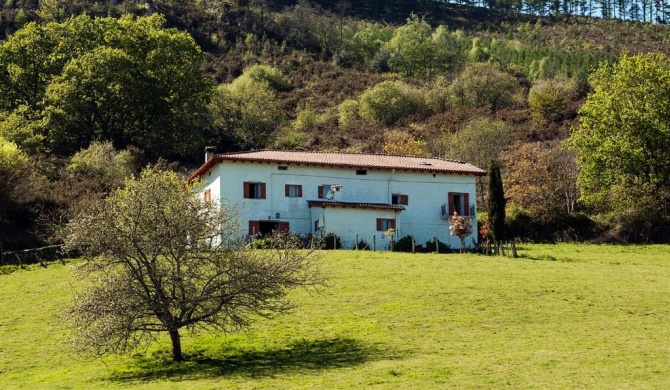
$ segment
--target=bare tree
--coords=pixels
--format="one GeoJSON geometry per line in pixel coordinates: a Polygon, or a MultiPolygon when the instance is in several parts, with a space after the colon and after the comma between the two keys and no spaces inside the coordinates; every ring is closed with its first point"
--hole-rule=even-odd
{"type": "Polygon", "coordinates": [[[78,216],[68,226],[67,247],[81,251],[85,258],[79,269],[85,287],[76,293],[74,305],[66,313],[66,318],[74,328],[74,344],[78,349],[100,355],[126,352],[152,341],[157,332],[167,332],[171,340],[174,361],[184,361],[179,330],[202,328],[227,332],[237,330],[259,316],[268,317],[275,313],[285,312],[293,306],[286,296],[291,287],[314,286],[322,281],[311,252],[298,249],[298,241],[287,236],[275,236],[269,249],[257,250],[246,247],[239,237],[240,226],[232,212],[195,196],[196,185],[184,184],[175,173],[146,168],[138,179],[127,179],[124,190],[119,190],[78,216]]]}

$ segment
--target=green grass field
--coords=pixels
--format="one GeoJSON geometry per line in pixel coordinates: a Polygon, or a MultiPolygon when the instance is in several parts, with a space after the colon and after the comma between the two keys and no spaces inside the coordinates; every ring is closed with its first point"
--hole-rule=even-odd
{"type": "Polygon", "coordinates": [[[670,387],[670,246],[604,246],[563,244],[522,246],[520,259],[498,258],[469,255],[434,255],[344,251],[324,252],[322,259],[330,284],[317,294],[298,291],[292,296],[300,305],[292,314],[259,322],[239,335],[200,334],[184,338],[185,351],[191,360],[182,364],[170,364],[167,340],[131,356],[86,360],[71,353],[65,341],[66,331],[57,321],[57,313],[71,301],[72,266],[55,264],[0,276],[0,389],[81,389],[104,388],[165,389],[277,388],[282,389],[342,388],[463,389],[665,389],[670,387]]]}

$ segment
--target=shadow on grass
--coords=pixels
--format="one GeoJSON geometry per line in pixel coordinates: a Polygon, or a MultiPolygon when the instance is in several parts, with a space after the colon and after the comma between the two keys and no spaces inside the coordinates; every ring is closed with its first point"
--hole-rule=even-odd
{"type": "Polygon", "coordinates": [[[168,356],[158,356],[137,358],[134,364],[123,371],[114,373],[111,379],[115,381],[144,381],[165,379],[174,380],[190,380],[216,377],[237,376],[257,377],[272,376],[281,372],[308,371],[318,371],[326,369],[359,365],[371,360],[378,359],[385,355],[382,351],[352,338],[335,338],[319,340],[303,340],[278,349],[260,350],[228,349],[219,356],[205,356],[201,353],[195,356],[187,356],[187,362],[173,363],[168,356]]]}

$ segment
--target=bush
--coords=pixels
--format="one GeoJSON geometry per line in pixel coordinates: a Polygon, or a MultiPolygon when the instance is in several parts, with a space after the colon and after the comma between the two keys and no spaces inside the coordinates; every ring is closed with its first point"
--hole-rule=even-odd
{"type": "MultiPolygon", "coordinates": [[[[436,252],[436,243],[434,238],[433,240],[427,241],[425,244],[425,251],[428,252],[436,252]]],[[[449,245],[444,243],[440,241],[439,244],[439,253],[447,253],[451,251],[451,249],[449,245]]]]}
{"type": "Polygon", "coordinates": [[[580,213],[555,212],[551,214],[537,215],[530,213],[525,210],[516,208],[511,210],[506,219],[506,227],[509,238],[525,241],[536,242],[580,242],[592,240],[602,235],[603,230],[603,226],[590,218],[586,214],[580,213]]]}
{"type": "Polygon", "coordinates": [[[379,123],[389,126],[395,123],[401,118],[417,114],[424,114],[427,110],[420,91],[398,81],[385,81],[365,91],[360,98],[359,115],[368,122],[379,123]]]}
{"type": "Polygon", "coordinates": [[[320,240],[321,244],[321,249],[328,250],[341,249],[342,247],[341,242],[339,237],[332,233],[329,233],[326,235],[320,240]]]}
{"type": "Polygon", "coordinates": [[[355,249],[360,250],[370,250],[372,249],[368,243],[363,240],[361,240],[356,244],[355,249]]]}
{"type": "Polygon", "coordinates": [[[566,83],[556,80],[542,80],[534,85],[530,90],[528,97],[528,103],[530,107],[532,118],[539,124],[554,122],[558,122],[563,118],[568,102],[570,93],[569,88],[566,83]]]}
{"type": "Polygon", "coordinates": [[[394,251],[399,252],[412,252],[412,236],[408,235],[398,240],[394,245],[394,251]]]}

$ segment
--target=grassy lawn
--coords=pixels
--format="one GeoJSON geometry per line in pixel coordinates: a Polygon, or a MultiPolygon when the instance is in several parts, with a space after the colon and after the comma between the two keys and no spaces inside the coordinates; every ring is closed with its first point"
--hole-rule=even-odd
{"type": "Polygon", "coordinates": [[[165,338],[149,350],[130,356],[87,361],[70,352],[64,340],[66,335],[55,314],[71,300],[71,265],[55,264],[0,276],[0,388],[40,389],[136,388],[141,389],[383,388],[538,389],[666,389],[670,383],[670,246],[607,246],[565,245],[522,245],[520,259],[495,258],[472,255],[420,255],[347,251],[323,252],[323,263],[331,281],[318,295],[299,291],[292,296],[300,304],[293,314],[259,322],[243,333],[232,335],[199,334],[184,338],[184,348],[191,361],[181,364],[171,364],[165,338]]]}

